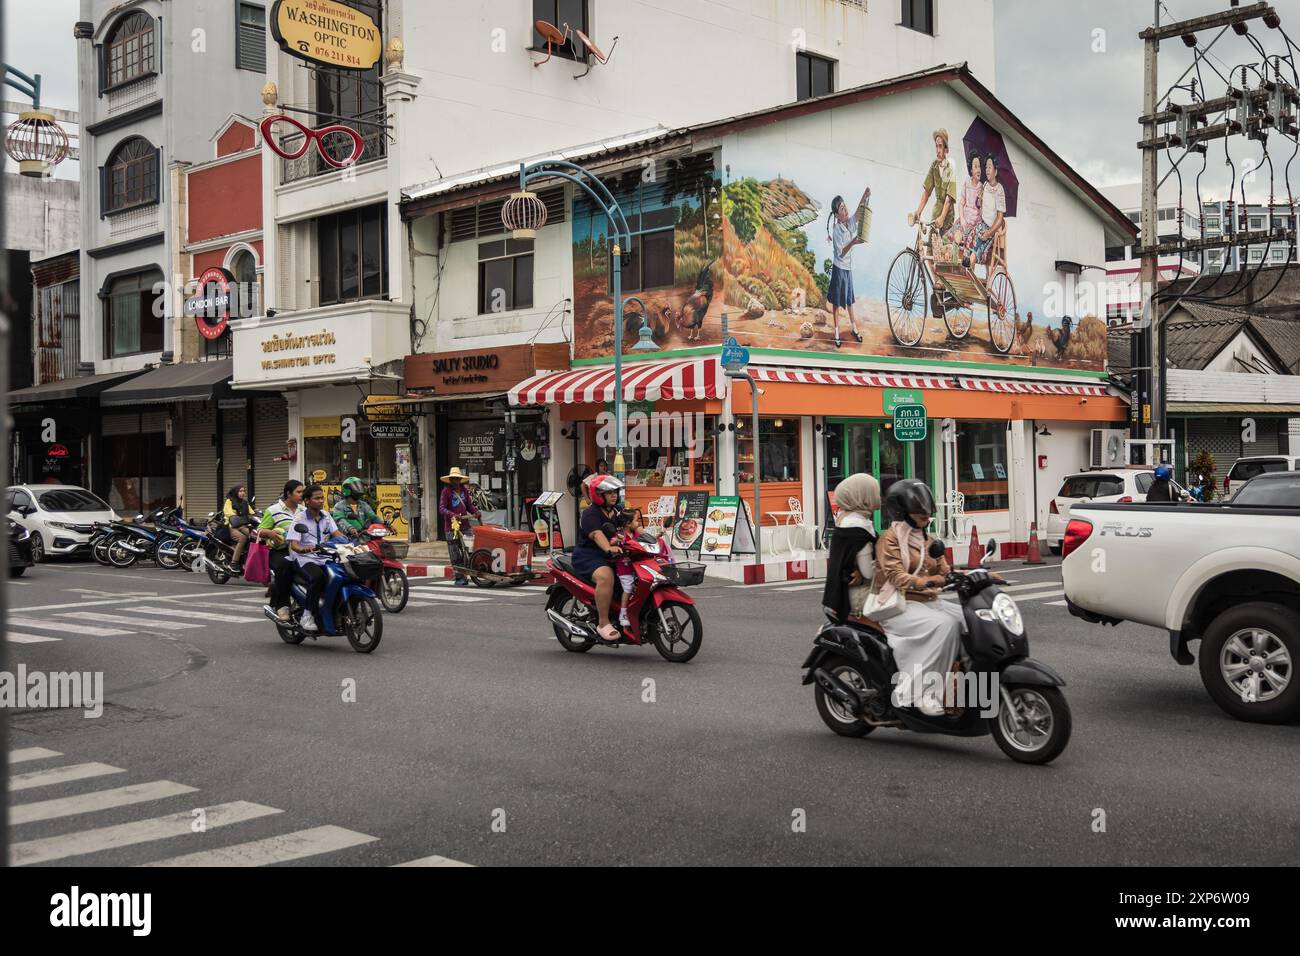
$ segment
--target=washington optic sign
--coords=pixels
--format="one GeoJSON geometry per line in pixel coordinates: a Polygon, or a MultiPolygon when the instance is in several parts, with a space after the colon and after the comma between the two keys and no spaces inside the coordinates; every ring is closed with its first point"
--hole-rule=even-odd
{"type": "Polygon", "coordinates": [[[359,11],[334,0],[277,0],[272,9],[271,18],[272,35],[283,51],[297,58],[336,68],[364,71],[377,64],[382,51],[382,34],[373,19],[359,11]]]}

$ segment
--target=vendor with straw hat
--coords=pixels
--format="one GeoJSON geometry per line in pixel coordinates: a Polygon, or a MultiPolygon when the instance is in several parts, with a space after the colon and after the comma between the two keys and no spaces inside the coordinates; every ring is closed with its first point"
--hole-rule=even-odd
{"type": "Polygon", "coordinates": [[[438,509],[443,521],[445,536],[448,542],[449,557],[452,564],[457,569],[454,586],[467,586],[469,582],[460,570],[467,562],[459,537],[452,534],[452,523],[454,519],[463,520],[467,516],[472,515],[481,520],[481,514],[474,504],[468,488],[469,476],[463,473],[459,467],[452,467],[447,475],[441,476],[441,480],[446,486],[441,491],[438,509]]]}

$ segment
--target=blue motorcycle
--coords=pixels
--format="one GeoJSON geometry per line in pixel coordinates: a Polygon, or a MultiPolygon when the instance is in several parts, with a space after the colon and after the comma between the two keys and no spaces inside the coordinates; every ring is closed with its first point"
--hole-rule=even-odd
{"type": "Polygon", "coordinates": [[[363,546],[323,544],[313,552],[325,556],[325,582],[316,619],[319,632],[304,631],[300,625],[307,598],[307,578],[296,573],[291,590],[293,604],[289,623],[281,622],[270,605],[263,608],[264,613],[276,626],[280,636],[286,643],[297,645],[309,636],[315,639],[320,635],[345,637],[357,653],[370,653],[380,644],[383,628],[382,609],[370,584],[379,579],[383,570],[382,560],[363,546]]]}

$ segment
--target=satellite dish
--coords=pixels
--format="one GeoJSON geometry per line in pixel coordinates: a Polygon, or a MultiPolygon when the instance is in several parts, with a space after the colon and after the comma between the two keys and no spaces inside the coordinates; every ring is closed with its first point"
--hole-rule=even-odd
{"type": "Polygon", "coordinates": [[[535,30],[546,42],[547,54],[546,58],[540,61],[535,61],[532,66],[537,67],[548,61],[552,56],[556,46],[562,47],[568,42],[571,32],[570,27],[566,22],[563,33],[553,24],[544,20],[536,20],[535,25],[535,30]]]}
{"type": "MultiPolygon", "coordinates": [[[[611,56],[619,38],[615,35],[609,54],[605,54],[590,37],[580,30],[574,30],[575,34],[591,54],[601,65],[605,65],[611,56]]],[[[588,69],[573,78],[577,79],[587,75],[591,69],[590,63],[588,69]]]]}

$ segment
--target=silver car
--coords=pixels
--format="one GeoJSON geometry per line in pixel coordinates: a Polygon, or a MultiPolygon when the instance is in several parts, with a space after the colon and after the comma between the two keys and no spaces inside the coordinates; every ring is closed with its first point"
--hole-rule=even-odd
{"type": "Polygon", "coordinates": [[[87,551],[94,523],[105,523],[118,520],[118,515],[102,499],[78,485],[11,485],[5,492],[5,509],[11,521],[29,530],[33,563],[38,563],[48,555],[64,555],[87,551]]]}

